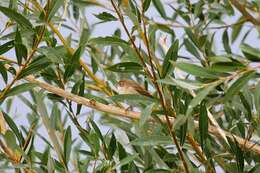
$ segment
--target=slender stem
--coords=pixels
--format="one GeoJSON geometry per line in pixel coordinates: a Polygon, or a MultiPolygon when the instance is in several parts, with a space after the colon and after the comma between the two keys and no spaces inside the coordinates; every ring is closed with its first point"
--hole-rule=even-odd
{"type": "Polygon", "coordinates": [[[230,1],[240,12],[245,18],[253,24],[256,25],[260,25],[260,21],[256,19],[247,11],[245,6],[244,4],[240,4],[240,2],[236,0],[230,0],[230,1]]]}

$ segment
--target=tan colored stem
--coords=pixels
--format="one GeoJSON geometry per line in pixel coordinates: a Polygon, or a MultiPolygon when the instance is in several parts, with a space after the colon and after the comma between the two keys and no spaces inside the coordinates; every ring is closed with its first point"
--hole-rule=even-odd
{"type": "MultiPolygon", "coordinates": [[[[95,101],[96,100],[90,100],[83,97],[78,96],[65,91],[65,90],[59,88],[38,80],[31,76],[24,77],[28,82],[36,84],[41,88],[58,95],[62,97],[78,103],[102,112],[108,113],[108,115],[110,115],[133,119],[140,119],[141,114],[140,112],[130,111],[114,106],[110,105],[106,105],[95,101]]],[[[256,153],[260,154],[260,146],[248,140],[245,144],[245,139],[242,138],[232,134],[223,130],[226,136],[227,136],[233,139],[233,136],[241,146],[244,146],[244,148],[256,153]]],[[[211,135],[219,137],[223,137],[222,136],[217,128],[211,125],[210,125],[208,130],[211,135]]],[[[166,121],[165,117],[161,117],[162,122],[166,122],[166,121]]],[[[175,118],[169,117],[171,122],[172,122],[176,119],[175,118]]],[[[194,121],[196,127],[198,127],[198,121],[194,121]]]]}

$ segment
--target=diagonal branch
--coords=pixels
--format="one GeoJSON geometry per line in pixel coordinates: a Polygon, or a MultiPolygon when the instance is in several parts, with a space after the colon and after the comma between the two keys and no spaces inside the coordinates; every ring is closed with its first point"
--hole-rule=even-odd
{"type": "MultiPolygon", "coordinates": [[[[36,79],[31,75],[24,78],[29,82],[37,85],[41,88],[65,98],[93,109],[103,112],[108,113],[109,116],[116,116],[125,118],[136,119],[136,120],[140,119],[141,114],[140,112],[130,111],[114,106],[110,105],[106,105],[95,101],[95,100],[86,99],[86,98],[75,95],[65,91],[65,90],[59,88],[46,83],[38,80],[36,79]]],[[[256,153],[260,154],[260,146],[254,142],[250,141],[245,142],[245,139],[244,139],[233,134],[229,132],[223,130],[226,136],[231,138],[231,139],[235,138],[239,144],[240,145],[244,147],[246,149],[256,153]]],[[[209,126],[209,133],[210,133],[214,136],[221,137],[222,139],[222,135],[220,134],[218,129],[213,126],[209,126]]],[[[162,122],[166,123],[166,121],[165,117],[161,117],[162,122]]],[[[174,122],[175,118],[169,117],[171,122],[174,122]]],[[[198,127],[198,121],[194,121],[195,126],[198,127]]]]}
{"type": "Polygon", "coordinates": [[[260,21],[253,17],[246,9],[245,5],[239,3],[238,0],[230,0],[230,1],[232,4],[233,5],[238,9],[236,10],[239,10],[242,15],[249,21],[253,24],[256,25],[260,25],[260,21]]]}

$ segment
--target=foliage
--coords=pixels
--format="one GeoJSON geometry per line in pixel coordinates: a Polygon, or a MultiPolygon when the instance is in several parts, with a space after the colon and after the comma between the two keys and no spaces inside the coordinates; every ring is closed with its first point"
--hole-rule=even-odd
{"type": "Polygon", "coordinates": [[[260,47],[256,46],[259,41],[259,22],[260,5],[258,1],[220,0],[195,1],[183,0],[174,1],[154,0],[22,0],[6,0],[0,2],[0,87],[0,169],[2,173],[12,170],[16,172],[104,172],[208,172],[240,172],[259,173],[260,147],[259,143],[260,129],[258,125],[260,121],[260,47]],[[136,94],[120,95],[117,90],[117,80],[130,79],[136,81],[152,94],[152,98],[136,94]],[[101,34],[96,33],[98,28],[102,30],[101,34]]]}

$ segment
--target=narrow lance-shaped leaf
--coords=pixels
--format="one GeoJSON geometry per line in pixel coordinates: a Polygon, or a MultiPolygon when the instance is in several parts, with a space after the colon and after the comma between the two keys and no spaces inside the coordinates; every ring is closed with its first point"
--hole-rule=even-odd
{"type": "Polygon", "coordinates": [[[215,82],[209,86],[208,86],[200,91],[199,92],[191,101],[186,112],[186,116],[189,116],[192,112],[192,111],[194,108],[195,107],[199,104],[200,104],[203,99],[218,85],[222,82],[220,81],[216,81],[218,82],[215,82]]]}
{"type": "Polygon", "coordinates": [[[240,47],[243,53],[248,60],[253,61],[258,61],[259,63],[260,59],[260,49],[254,48],[247,44],[242,44],[240,47]]]}
{"type": "Polygon", "coordinates": [[[0,55],[1,55],[7,52],[14,47],[14,40],[10,40],[12,41],[6,42],[6,43],[1,45],[0,48],[0,55]]]}
{"type": "Polygon", "coordinates": [[[166,14],[165,10],[161,1],[162,0],[152,0],[153,3],[155,7],[161,16],[161,17],[166,18],[167,17],[166,14]]]}
{"type": "Polygon", "coordinates": [[[217,79],[219,77],[219,73],[214,72],[209,69],[207,69],[203,67],[193,64],[187,63],[183,63],[179,62],[181,63],[173,63],[176,67],[186,72],[195,76],[201,77],[202,78],[217,79]]]}
{"type": "Polygon", "coordinates": [[[106,12],[101,12],[103,13],[100,13],[94,16],[96,17],[104,22],[112,21],[116,21],[118,19],[111,14],[106,12]]]}
{"type": "Polygon", "coordinates": [[[200,142],[202,150],[204,151],[205,147],[208,134],[208,120],[207,109],[205,103],[206,102],[202,102],[200,106],[199,123],[200,138],[200,142]]]}
{"type": "Polygon", "coordinates": [[[72,140],[71,127],[69,126],[66,131],[65,133],[64,144],[64,155],[66,163],[68,163],[68,162],[70,159],[71,150],[72,146],[72,140]]]}
{"type": "Polygon", "coordinates": [[[233,83],[225,93],[226,93],[224,99],[226,101],[230,100],[237,92],[238,94],[238,92],[250,79],[254,78],[255,74],[255,72],[254,71],[250,71],[246,73],[245,73],[233,83]]]}
{"type": "Polygon", "coordinates": [[[153,103],[148,106],[142,111],[139,123],[140,127],[141,125],[142,127],[149,118],[152,112],[152,110],[155,104],[153,103]]]}
{"type": "Polygon", "coordinates": [[[123,63],[119,63],[106,68],[106,69],[114,72],[127,73],[143,73],[143,68],[140,64],[133,62],[121,62],[123,63]]]}
{"type": "Polygon", "coordinates": [[[151,0],[144,0],[143,4],[143,8],[144,12],[147,11],[151,3],[151,0]]]}
{"type": "Polygon", "coordinates": [[[51,1],[50,7],[47,8],[51,10],[48,11],[48,20],[51,20],[54,15],[56,14],[59,9],[63,4],[63,3],[67,1],[61,0],[54,0],[56,1],[51,1]]]}
{"type": "Polygon", "coordinates": [[[3,78],[5,83],[7,84],[8,78],[7,70],[6,69],[3,62],[0,62],[0,72],[2,76],[2,78],[3,78]]]}
{"type": "Polygon", "coordinates": [[[21,14],[12,9],[1,6],[0,7],[0,11],[6,15],[8,17],[14,20],[23,28],[29,30],[33,32],[33,27],[29,20],[21,14]]]}
{"type": "Polygon", "coordinates": [[[226,52],[231,54],[232,52],[230,46],[229,40],[229,36],[227,31],[226,29],[223,33],[222,39],[223,41],[223,45],[226,52]]]}
{"type": "Polygon", "coordinates": [[[170,60],[174,62],[177,60],[179,46],[179,42],[177,39],[172,45],[167,52],[167,53],[163,62],[162,69],[162,78],[165,78],[166,75],[171,73],[173,69],[173,66],[171,62],[170,61],[170,60]]]}

